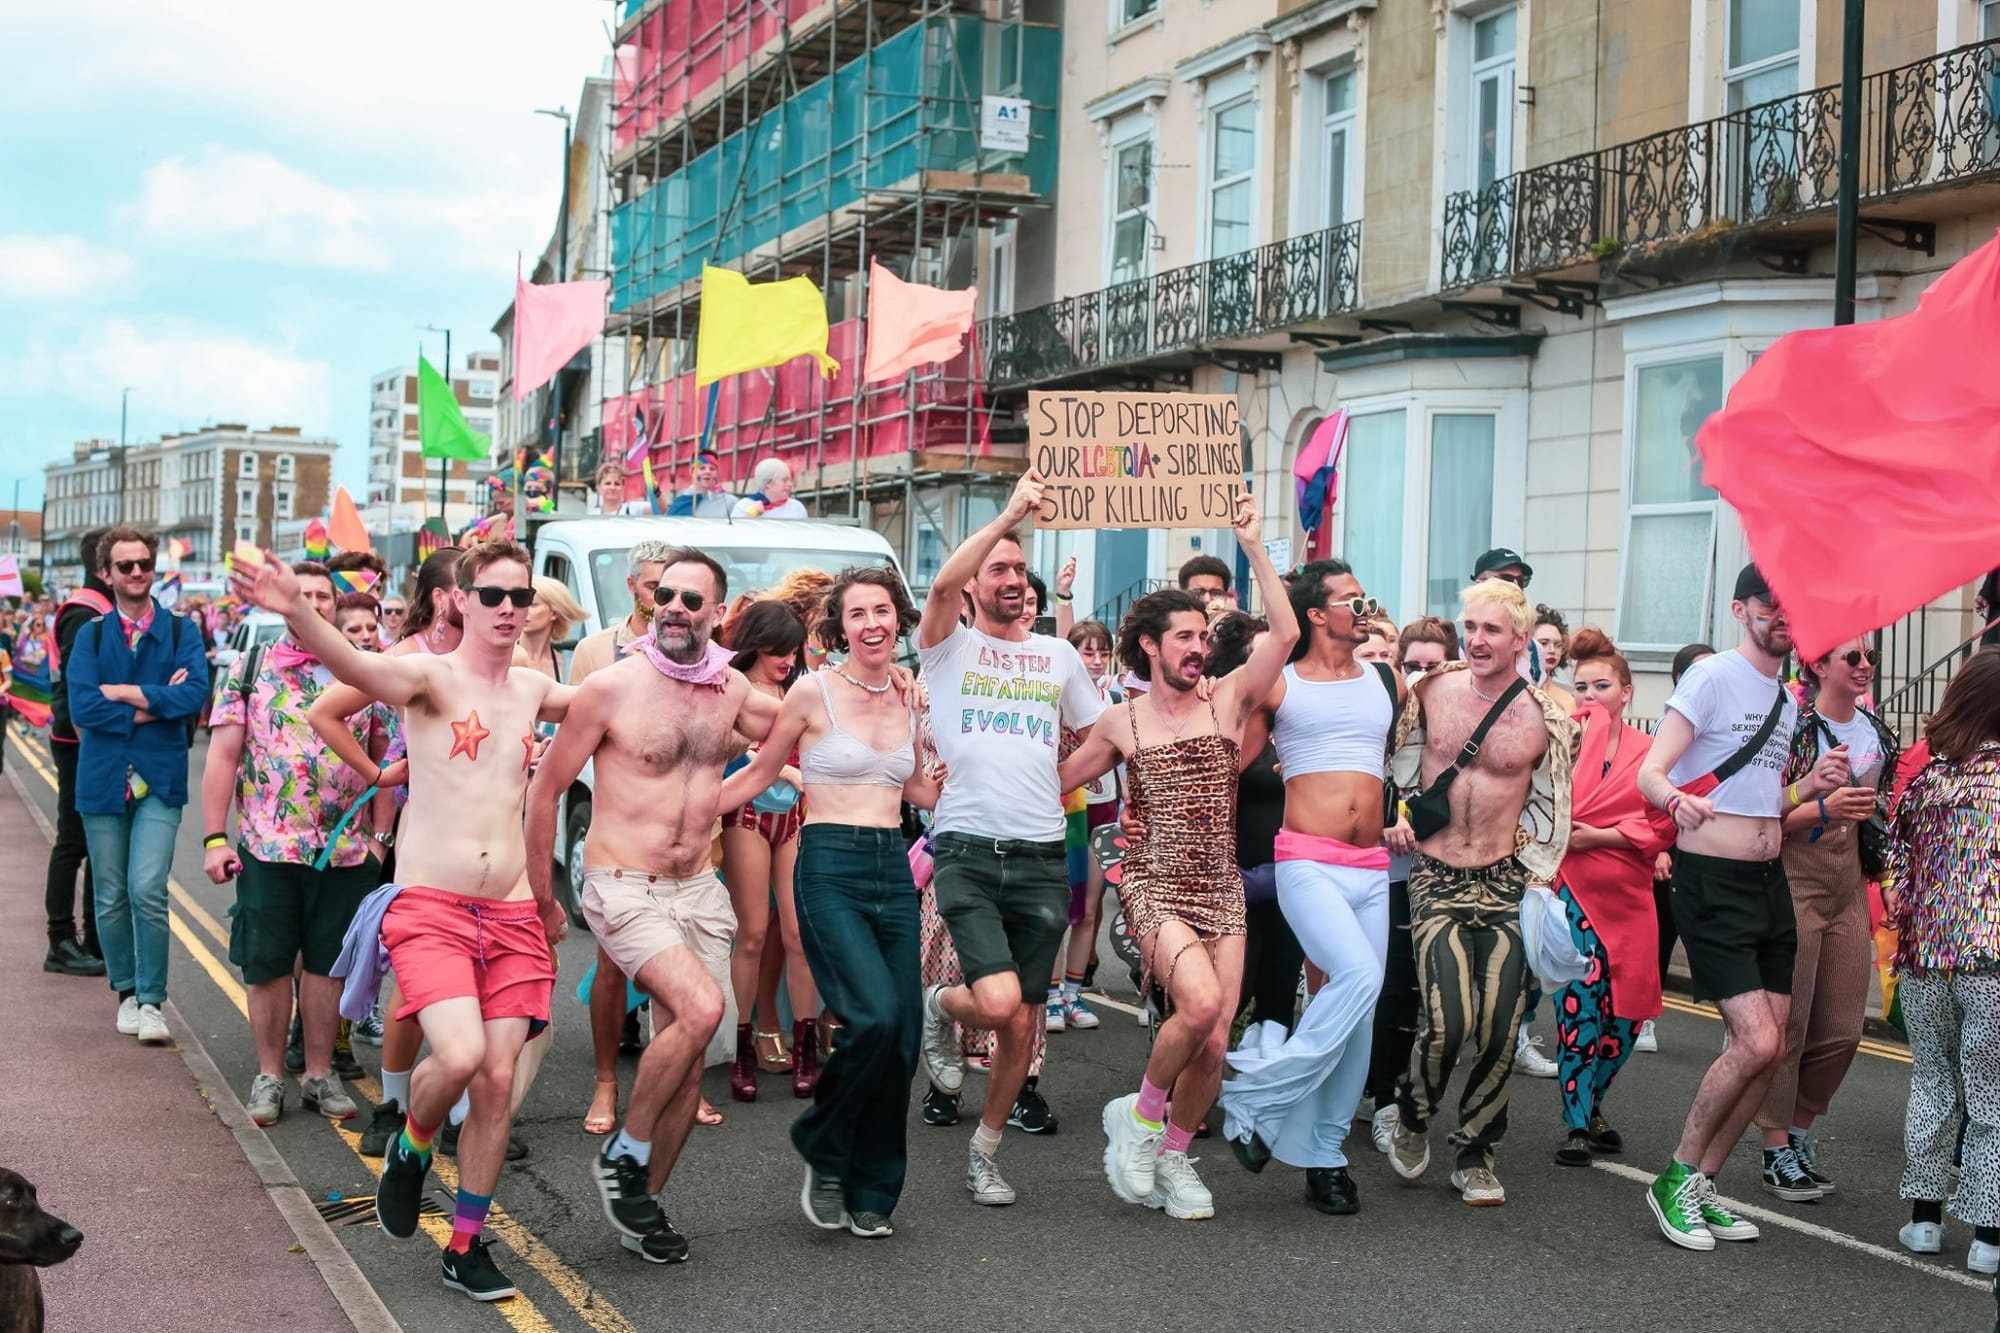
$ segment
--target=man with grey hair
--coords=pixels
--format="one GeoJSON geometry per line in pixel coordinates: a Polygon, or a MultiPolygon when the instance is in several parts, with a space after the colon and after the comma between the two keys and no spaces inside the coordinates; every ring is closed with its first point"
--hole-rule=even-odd
{"type": "Polygon", "coordinates": [[[736,503],[731,516],[735,518],[750,518],[755,517],[793,519],[809,517],[804,505],[793,496],[793,480],[791,469],[783,460],[767,457],[757,464],[752,477],[753,493],[736,503]]]}

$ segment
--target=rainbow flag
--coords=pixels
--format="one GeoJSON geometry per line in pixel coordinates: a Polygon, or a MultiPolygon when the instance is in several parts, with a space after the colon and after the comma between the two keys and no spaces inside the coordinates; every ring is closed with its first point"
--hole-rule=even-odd
{"type": "Polygon", "coordinates": [[[23,638],[17,645],[17,654],[9,665],[10,674],[7,692],[0,702],[18,714],[32,726],[45,728],[50,722],[53,683],[49,673],[47,639],[38,633],[23,638]]]}
{"type": "Polygon", "coordinates": [[[1087,883],[1089,856],[1089,838],[1086,788],[1080,787],[1064,796],[1066,869],[1072,888],[1087,883]]]}
{"type": "Polygon", "coordinates": [[[337,594],[362,593],[371,593],[377,581],[377,576],[374,571],[363,568],[332,571],[331,578],[337,594]]]}
{"type": "Polygon", "coordinates": [[[331,545],[327,526],[322,519],[316,517],[308,521],[303,533],[303,550],[307,559],[315,561],[324,561],[331,555],[331,545]]]}
{"type": "Polygon", "coordinates": [[[433,517],[425,522],[417,534],[417,553],[420,562],[451,544],[449,530],[443,518],[433,517]]]}

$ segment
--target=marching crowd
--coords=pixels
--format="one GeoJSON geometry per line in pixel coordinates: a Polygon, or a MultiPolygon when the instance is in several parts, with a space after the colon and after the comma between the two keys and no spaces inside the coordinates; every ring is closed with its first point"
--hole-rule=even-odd
{"type": "MultiPolygon", "coordinates": [[[[807,1106],[791,1128],[810,1223],[872,1239],[893,1234],[914,1084],[926,1124],[958,1122],[969,1064],[985,1071],[964,1177],[974,1204],[1009,1206],[1002,1129],[1052,1130],[1050,1033],[1099,1026],[1087,1000],[1103,913],[1144,1000],[1153,1040],[1134,1090],[1102,1107],[1103,1170],[1117,1198],[1190,1220],[1216,1213],[1188,1147],[1215,1132],[1245,1170],[1299,1169],[1312,1208],[1357,1213],[1347,1142],[1356,1116],[1399,1177],[1425,1177],[1440,1126],[1453,1190],[1474,1207],[1506,1203],[1498,1162],[1516,1073],[1558,1079],[1562,1122],[1547,1137],[1564,1166],[1622,1151],[1611,1095],[1627,1057],[1656,1047],[1664,970],[1678,940],[1698,999],[1718,1006],[1728,1035],[1645,1202],[1664,1238],[1691,1251],[1758,1236],[1716,1184],[1753,1121],[1763,1190],[1796,1204],[1837,1188],[1814,1133],[1859,1045],[1874,961],[1867,885],[1880,880],[1912,1055],[1901,1244],[1939,1253],[1946,1207],[1970,1228],[1969,1269],[2000,1267],[2000,653],[1982,649],[1961,666],[1911,754],[1868,708],[1877,656],[1862,640],[1796,665],[1784,610],[1754,565],[1733,586],[1738,644],[1684,649],[1657,730],[1632,725],[1633,668],[1605,635],[1528,601],[1529,564],[1508,549],[1480,557],[1455,622],[1426,617],[1398,628],[1340,560],[1274,569],[1249,496],[1234,517],[1262,616],[1235,609],[1229,564],[1200,557],[1112,625],[1074,619],[1069,566],[1049,596],[1016,532],[1043,492],[1030,472],[999,516],[949,555],[920,608],[891,569],[809,572],[733,600],[723,566],[697,549],[643,541],[629,555],[630,617],[558,653],[582,610],[509,539],[443,549],[423,561],[408,599],[389,597],[376,556],[237,560],[233,597],[284,617],[286,634],[209,681],[208,635],[153,597],[158,538],[127,526],[85,538],[95,577],[57,608],[49,644],[60,815],[49,872],[50,969],[107,977],[120,1033],[166,1042],[167,878],[199,721],[211,732],[198,791],[208,876],[236,885],[229,954],[246,983],[259,1070],[245,1102],[258,1124],[276,1123],[296,1073],[307,1111],[368,1121],[362,1149],[384,1158],[376,1213],[390,1236],[412,1236],[433,1154],[455,1153],[460,1177],[444,1284],[483,1301],[515,1294],[481,1236],[518,1107],[549,1043],[555,948],[570,926],[553,884],[559,803],[587,763],[596,775],[578,899],[598,952],[588,991],[596,1074],[584,1125],[604,1139],[589,1168],[607,1223],[629,1252],[665,1264],[689,1253],[665,1206],[693,1125],[721,1121],[700,1090],[711,1047],[727,1048],[731,1097],[751,1101],[778,1069],[807,1106]],[[356,1104],[354,1041],[379,1043],[383,1102],[356,1104]],[[1554,1015],[1554,1059],[1528,1031],[1543,1005],[1554,1015]],[[641,1046],[631,1087],[618,1086],[618,1052],[641,1046]]],[[[774,517],[790,480],[758,478],[774,517]]]]}

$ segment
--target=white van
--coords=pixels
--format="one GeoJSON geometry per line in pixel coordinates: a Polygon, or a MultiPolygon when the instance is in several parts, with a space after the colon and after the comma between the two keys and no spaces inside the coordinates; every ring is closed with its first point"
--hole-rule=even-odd
{"type": "MultiPolygon", "coordinates": [[[[584,637],[626,619],[632,608],[627,582],[630,550],[640,542],[657,541],[699,548],[722,565],[727,575],[727,598],[767,590],[793,570],[808,566],[831,574],[851,565],[886,565],[901,572],[891,545],[877,532],[849,524],[812,520],[730,520],[672,517],[609,517],[554,519],[538,525],[532,533],[534,572],[563,581],[586,611],[586,620],[561,647],[568,649],[584,637]]],[[[573,922],[583,924],[576,897],[581,885],[583,842],[589,826],[593,772],[588,764],[564,798],[559,818],[557,889],[573,922]]]]}

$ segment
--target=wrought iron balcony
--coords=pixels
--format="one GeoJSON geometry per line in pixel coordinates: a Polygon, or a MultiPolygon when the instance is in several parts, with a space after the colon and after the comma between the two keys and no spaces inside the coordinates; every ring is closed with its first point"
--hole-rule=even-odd
{"type": "Polygon", "coordinates": [[[980,333],[989,384],[996,389],[1046,383],[1284,330],[1354,309],[1358,305],[1360,227],[1358,221],[1277,242],[1239,254],[1179,268],[984,322],[980,333]]]}
{"type": "MultiPolygon", "coordinates": [[[[1841,91],[1835,84],[1516,173],[1479,190],[1453,192],[1446,199],[1441,286],[1451,291],[1510,277],[1555,271],[1657,245],[1805,216],[1835,206],[1841,91]]],[[[1864,78],[1860,198],[1879,200],[2000,172],[2000,41],[1969,45],[1864,78]]]]}

